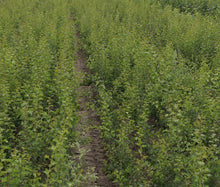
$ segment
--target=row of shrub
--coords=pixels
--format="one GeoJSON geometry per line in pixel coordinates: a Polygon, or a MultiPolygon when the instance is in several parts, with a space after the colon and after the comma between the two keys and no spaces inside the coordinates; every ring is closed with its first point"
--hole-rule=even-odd
{"type": "Polygon", "coordinates": [[[219,137],[220,133],[219,122],[220,118],[219,87],[220,32],[220,23],[212,17],[198,13],[193,15],[180,13],[177,9],[172,10],[169,6],[162,8],[161,5],[148,0],[124,0],[120,1],[114,0],[100,0],[86,1],[74,0],[72,9],[75,19],[82,36],[83,46],[88,55],[89,66],[93,74],[92,78],[99,94],[97,106],[102,122],[100,128],[104,140],[108,158],[106,165],[110,176],[121,186],[218,186],[220,181],[219,148],[219,137]]]}
{"type": "Polygon", "coordinates": [[[82,160],[77,162],[73,150],[79,140],[74,129],[78,122],[77,105],[76,99],[77,95],[78,79],[74,67],[74,56],[76,50],[75,26],[69,10],[70,2],[66,1],[52,0],[43,1],[39,0],[19,0],[15,1],[10,0],[6,1],[0,1],[0,186],[80,186],[87,176],[82,173],[82,160]]]}

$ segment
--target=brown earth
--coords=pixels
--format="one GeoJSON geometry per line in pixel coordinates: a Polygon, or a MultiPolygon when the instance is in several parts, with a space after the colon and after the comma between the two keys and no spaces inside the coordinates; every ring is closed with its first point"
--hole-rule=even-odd
{"type": "MultiPolygon", "coordinates": [[[[94,168],[94,172],[96,173],[97,179],[93,182],[87,182],[82,186],[88,186],[113,187],[118,185],[113,184],[111,180],[106,176],[103,170],[104,168],[105,151],[101,143],[102,141],[100,137],[100,133],[95,126],[100,125],[100,121],[98,117],[92,109],[88,107],[92,100],[92,96],[94,91],[91,85],[83,85],[83,80],[89,75],[89,71],[86,66],[87,62],[86,57],[82,49],[78,49],[76,62],[75,66],[76,72],[80,75],[81,79],[80,82],[80,86],[78,90],[79,94],[78,103],[80,108],[78,113],[80,118],[80,122],[78,125],[76,130],[80,133],[81,139],[80,147],[86,150],[86,153],[83,159],[84,167],[83,165],[84,174],[90,168],[94,168]]],[[[80,35],[78,32],[76,35],[80,41],[80,35]]]]}

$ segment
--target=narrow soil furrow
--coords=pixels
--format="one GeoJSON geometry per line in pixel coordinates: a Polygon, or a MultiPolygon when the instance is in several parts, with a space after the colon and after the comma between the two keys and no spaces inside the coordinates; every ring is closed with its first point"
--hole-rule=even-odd
{"type": "MultiPolygon", "coordinates": [[[[79,89],[79,99],[78,97],[79,108],[80,108],[78,113],[80,118],[80,122],[76,130],[80,133],[81,139],[81,143],[80,147],[86,150],[86,153],[83,159],[84,166],[83,167],[85,173],[90,168],[94,168],[94,172],[96,173],[97,177],[95,181],[91,183],[91,182],[84,184],[84,186],[92,186],[109,187],[116,186],[108,178],[103,171],[104,167],[104,163],[105,153],[103,146],[101,144],[102,140],[101,140],[99,131],[94,127],[100,124],[100,120],[93,110],[88,107],[88,106],[91,101],[91,97],[88,95],[92,95],[93,91],[92,86],[88,85],[83,85],[83,81],[90,72],[86,66],[87,61],[85,55],[83,51],[79,49],[77,53],[77,60],[75,65],[76,71],[81,77],[81,83],[79,89]]],[[[77,37],[80,41],[80,36],[78,32],[77,37]]]]}

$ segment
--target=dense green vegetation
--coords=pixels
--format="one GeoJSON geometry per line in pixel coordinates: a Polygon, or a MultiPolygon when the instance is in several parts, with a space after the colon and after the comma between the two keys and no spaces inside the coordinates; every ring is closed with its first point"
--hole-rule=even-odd
{"type": "Polygon", "coordinates": [[[88,81],[96,87],[98,93],[94,95],[95,107],[103,123],[98,127],[101,132],[108,159],[106,163],[106,171],[112,179],[121,186],[220,186],[220,180],[220,74],[220,40],[219,1],[211,0],[176,0],[172,1],[132,0],[49,0],[45,1],[39,0],[0,0],[0,186],[83,186],[84,182],[93,179],[95,174],[82,172],[82,160],[76,159],[72,148],[77,146],[79,141],[78,133],[74,130],[79,120],[78,114],[77,91],[79,80],[74,67],[74,55],[77,51],[76,38],[76,27],[81,35],[81,45],[87,54],[92,75],[88,81]]]}
{"type": "Polygon", "coordinates": [[[16,1],[9,0],[5,1],[0,1],[0,186],[79,186],[86,176],[83,176],[81,167],[82,163],[74,161],[75,157],[72,152],[72,147],[77,143],[77,135],[74,130],[74,127],[78,121],[76,97],[77,93],[78,81],[74,70],[75,38],[75,28],[73,20],[70,16],[69,4],[68,1],[50,0],[46,1],[36,0],[18,0],[16,1]]]}
{"type": "Polygon", "coordinates": [[[171,5],[173,8],[177,8],[182,12],[194,13],[199,12],[204,15],[211,15],[215,17],[219,16],[220,14],[220,1],[218,0],[173,0],[158,0],[161,4],[163,7],[167,5],[171,5]]]}
{"type": "MultiPolygon", "coordinates": [[[[220,27],[219,20],[202,14],[181,13],[176,9],[146,0],[101,0],[85,1],[75,0],[73,10],[77,25],[83,37],[84,48],[87,52],[90,61],[89,66],[93,73],[92,79],[96,84],[99,95],[97,105],[102,121],[101,129],[108,155],[107,169],[111,177],[122,186],[206,186],[218,186],[220,177],[219,152],[220,112],[219,93],[220,27]]],[[[182,1],[171,1],[180,3],[182,1]]]]}

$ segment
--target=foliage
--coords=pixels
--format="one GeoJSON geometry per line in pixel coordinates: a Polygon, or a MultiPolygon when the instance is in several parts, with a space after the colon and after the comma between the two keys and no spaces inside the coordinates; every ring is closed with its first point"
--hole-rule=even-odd
{"type": "Polygon", "coordinates": [[[211,15],[215,17],[215,16],[219,16],[220,10],[220,2],[217,0],[158,0],[161,4],[163,7],[168,4],[168,5],[172,5],[172,7],[177,8],[182,12],[187,12],[192,13],[199,12],[204,15],[211,15]]]}
{"type": "Polygon", "coordinates": [[[198,13],[193,15],[180,13],[177,9],[172,10],[169,6],[163,7],[149,0],[124,0],[120,1],[114,0],[107,0],[81,1],[75,0],[72,9],[83,39],[84,49],[88,52],[89,66],[93,73],[94,84],[98,87],[99,98],[97,105],[102,122],[101,129],[108,155],[107,169],[112,178],[122,186],[149,186],[153,185],[160,186],[219,186],[219,137],[220,133],[219,122],[219,50],[220,37],[219,32],[220,25],[218,21],[211,16],[204,16],[198,13]]]}
{"type": "MultiPolygon", "coordinates": [[[[24,0],[10,1],[0,1],[0,88],[0,179],[0,186],[80,186],[91,174],[82,174],[82,160],[77,163],[73,150],[73,145],[77,144],[78,138],[74,130],[78,122],[77,105],[76,98],[77,94],[78,80],[74,68],[74,55],[76,51],[75,26],[69,10],[70,5],[68,1],[56,1],[24,0]]],[[[83,153],[80,153],[80,157],[83,157],[83,153]]]]}
{"type": "Polygon", "coordinates": [[[220,186],[220,169],[219,156],[220,138],[219,116],[220,107],[219,88],[220,31],[218,1],[162,1],[158,2],[150,0],[98,0],[88,1],[50,0],[46,1],[36,0],[0,1],[0,128],[0,186],[81,186],[96,177],[93,171],[83,172],[83,160],[84,150],[77,157],[74,153],[74,149],[79,149],[79,138],[74,129],[79,120],[77,112],[78,108],[76,99],[79,81],[74,68],[74,55],[77,51],[76,40],[76,24],[82,37],[82,47],[88,55],[90,69],[93,75],[91,80],[97,89],[97,94],[96,108],[102,122],[100,126],[107,154],[106,169],[110,177],[121,186],[220,186]]]}

